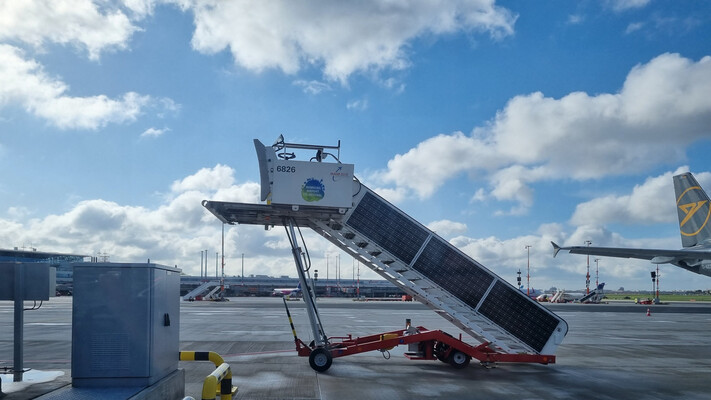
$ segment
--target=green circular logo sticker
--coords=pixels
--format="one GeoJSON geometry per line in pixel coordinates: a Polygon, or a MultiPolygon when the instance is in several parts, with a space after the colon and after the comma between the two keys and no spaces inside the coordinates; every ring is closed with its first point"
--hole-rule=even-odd
{"type": "Polygon", "coordinates": [[[301,194],[303,199],[308,202],[313,202],[318,201],[324,198],[325,192],[325,188],[322,182],[322,180],[318,180],[313,178],[308,178],[302,186],[301,190],[301,194]]]}

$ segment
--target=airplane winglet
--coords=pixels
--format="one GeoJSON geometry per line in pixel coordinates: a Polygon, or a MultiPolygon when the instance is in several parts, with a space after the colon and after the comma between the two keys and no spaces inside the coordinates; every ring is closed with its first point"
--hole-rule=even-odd
{"type": "Polygon", "coordinates": [[[552,240],[551,243],[554,249],[553,257],[555,258],[558,253],[561,249],[561,247],[556,244],[552,240]]]}

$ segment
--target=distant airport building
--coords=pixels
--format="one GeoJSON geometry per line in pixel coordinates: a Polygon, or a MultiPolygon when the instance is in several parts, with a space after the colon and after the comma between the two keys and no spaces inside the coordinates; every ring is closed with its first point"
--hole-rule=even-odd
{"type": "MultiPolygon", "coordinates": [[[[65,253],[39,251],[35,248],[16,248],[10,249],[0,249],[0,262],[30,262],[47,263],[56,268],[56,281],[58,294],[72,294],[73,282],[73,264],[87,262],[109,262],[106,253],[95,256],[65,253]]],[[[354,297],[358,295],[362,297],[399,297],[405,293],[396,286],[386,280],[318,279],[313,281],[317,296],[334,297],[354,297]]],[[[244,276],[227,276],[224,281],[225,287],[225,295],[229,297],[250,296],[274,296],[276,288],[296,288],[299,283],[298,279],[283,275],[276,277],[261,275],[244,276]]],[[[180,275],[180,295],[183,296],[207,282],[219,283],[219,277],[180,275]]],[[[630,293],[638,295],[638,291],[626,292],[621,286],[618,292],[630,293]]],[[[693,292],[681,291],[686,295],[693,292]]],[[[551,288],[550,292],[554,293],[556,288],[551,288]]],[[[673,292],[662,292],[668,294],[673,292]]]]}
{"type": "MultiPolygon", "coordinates": [[[[401,297],[404,293],[398,287],[385,280],[376,280],[328,279],[319,279],[313,281],[317,296],[338,297],[354,297],[358,294],[363,297],[401,297]]],[[[286,276],[272,277],[265,275],[256,275],[247,277],[233,276],[225,277],[225,288],[227,297],[251,296],[275,296],[274,289],[281,288],[296,288],[299,283],[298,279],[286,276]]],[[[206,282],[218,282],[220,278],[182,275],[181,280],[181,297],[206,282]]]]}
{"type": "MultiPolygon", "coordinates": [[[[86,262],[107,262],[107,257],[99,257],[86,255],[38,251],[34,248],[16,248],[12,249],[0,249],[0,262],[37,262],[47,263],[56,268],[56,276],[57,290],[63,294],[71,294],[73,282],[73,271],[72,264],[86,262]]],[[[404,294],[399,288],[385,280],[373,280],[319,279],[314,281],[317,296],[342,297],[354,297],[358,295],[365,297],[396,297],[404,294]]],[[[255,275],[247,277],[235,276],[225,277],[226,296],[269,296],[274,295],[274,288],[296,288],[299,282],[297,278],[292,278],[287,276],[273,277],[266,275],[255,275]]],[[[181,296],[207,281],[214,282],[219,278],[181,275],[181,296]]]]}
{"type": "Polygon", "coordinates": [[[71,285],[73,273],[72,268],[73,263],[88,261],[92,257],[87,255],[37,251],[37,248],[19,248],[15,247],[14,249],[0,249],[0,262],[30,262],[47,263],[56,268],[56,282],[58,287],[65,285],[71,285]]]}

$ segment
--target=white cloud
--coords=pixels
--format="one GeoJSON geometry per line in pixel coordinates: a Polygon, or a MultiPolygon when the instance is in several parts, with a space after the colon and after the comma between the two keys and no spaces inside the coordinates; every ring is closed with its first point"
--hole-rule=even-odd
{"type": "Polygon", "coordinates": [[[176,103],[172,99],[168,98],[161,98],[157,100],[157,105],[165,111],[157,113],[157,116],[162,118],[165,117],[165,113],[176,114],[180,112],[182,106],[180,104],[176,103]]]}
{"type": "MultiPolygon", "coordinates": [[[[570,220],[571,224],[578,226],[603,226],[610,223],[637,224],[672,223],[677,220],[677,214],[672,176],[688,171],[688,167],[681,167],[676,170],[654,177],[648,178],[643,184],[635,186],[630,194],[620,195],[609,195],[597,198],[578,204],[574,213],[570,220]]],[[[711,173],[703,172],[694,174],[697,179],[703,187],[711,189],[711,173]]]]}
{"type": "Polygon", "coordinates": [[[30,210],[25,207],[20,206],[18,207],[10,207],[8,208],[7,213],[8,217],[14,220],[22,219],[23,218],[29,215],[30,215],[30,210]]]}
{"type": "Polygon", "coordinates": [[[150,96],[129,92],[115,99],[102,95],[83,97],[73,97],[66,94],[70,91],[68,85],[56,78],[49,76],[38,62],[26,58],[22,50],[6,44],[0,44],[0,107],[15,104],[19,105],[29,112],[62,129],[86,129],[95,130],[112,123],[129,123],[135,121],[147,107],[162,107],[170,111],[177,110],[178,106],[170,99],[153,100],[150,96]]]}
{"type": "Polygon", "coordinates": [[[642,22],[636,22],[634,23],[630,23],[627,27],[625,31],[625,34],[629,34],[640,30],[646,25],[642,22]]]}
{"type": "Polygon", "coordinates": [[[158,137],[171,130],[168,127],[160,129],[151,127],[151,128],[146,129],[140,136],[141,137],[158,137]]]}
{"type": "MultiPolygon", "coordinates": [[[[663,54],[644,64],[636,66],[630,71],[619,93],[603,93],[592,96],[582,92],[575,92],[558,99],[546,97],[540,92],[513,97],[488,125],[475,128],[470,136],[458,132],[448,135],[441,134],[425,140],[404,154],[397,155],[388,162],[387,169],[373,174],[374,180],[413,191],[421,197],[428,197],[448,180],[465,172],[474,177],[486,173],[492,187],[490,195],[500,200],[514,200],[519,204],[508,213],[523,213],[534,199],[530,183],[548,179],[570,178],[580,180],[640,172],[658,163],[661,154],[667,163],[682,162],[687,146],[697,140],[707,138],[711,131],[711,75],[711,56],[695,62],[676,54],[663,54]]],[[[479,192],[475,198],[481,199],[485,197],[479,192]]]]}
{"type": "Polygon", "coordinates": [[[8,45],[0,44],[0,105],[5,105],[14,101],[18,101],[26,104],[35,102],[39,99],[54,98],[58,97],[68,88],[62,82],[55,80],[45,74],[41,66],[36,61],[25,59],[21,49],[8,45]]]}
{"type": "Polygon", "coordinates": [[[643,184],[635,186],[630,194],[621,196],[609,195],[578,204],[570,222],[574,225],[602,226],[608,223],[620,223],[647,224],[673,221],[676,217],[674,202],[674,191],[671,176],[683,172],[679,170],[673,173],[668,172],[662,175],[647,179],[643,184]]]}
{"type": "Polygon", "coordinates": [[[385,79],[380,82],[381,85],[386,88],[393,91],[394,93],[399,94],[403,93],[406,87],[406,85],[397,79],[396,79],[392,77],[385,79]]]}
{"type": "MultiPolygon", "coordinates": [[[[121,10],[104,1],[96,2],[89,0],[25,0],[21,1],[0,1],[0,40],[23,42],[39,48],[47,42],[73,45],[85,48],[91,59],[98,59],[101,52],[110,49],[125,49],[133,33],[138,30],[121,10]]],[[[139,3],[149,3],[133,0],[124,2],[135,10],[140,10],[139,3]]]]}
{"type": "Polygon", "coordinates": [[[449,135],[440,135],[427,139],[403,155],[397,155],[389,161],[387,170],[374,173],[372,178],[387,183],[394,183],[399,187],[413,190],[421,197],[427,197],[431,195],[447,180],[464,171],[475,169],[490,162],[494,163],[493,154],[487,153],[487,144],[479,140],[467,136],[460,132],[449,135]]]}
{"type": "Polygon", "coordinates": [[[643,20],[629,23],[623,33],[630,34],[634,33],[643,35],[648,40],[659,40],[665,38],[683,36],[704,25],[703,20],[699,18],[697,14],[683,18],[656,13],[653,13],[643,20]]]}
{"type": "Polygon", "coordinates": [[[368,186],[375,192],[391,203],[395,204],[399,203],[405,199],[408,193],[405,189],[401,187],[395,188],[375,188],[368,186]]]}
{"type": "Polygon", "coordinates": [[[369,104],[367,99],[363,99],[359,100],[354,100],[347,103],[346,108],[349,110],[359,111],[363,111],[367,109],[369,104]]]}
{"type": "Polygon", "coordinates": [[[314,80],[309,81],[303,80],[297,80],[293,82],[293,85],[301,87],[305,93],[315,95],[325,91],[330,91],[331,87],[329,84],[322,82],[314,80]]]}
{"type": "Polygon", "coordinates": [[[111,99],[104,95],[99,95],[88,97],[80,97],[60,96],[44,99],[31,99],[27,106],[34,114],[47,120],[61,129],[97,129],[112,123],[134,122],[140,114],[142,109],[149,104],[151,97],[132,92],[128,92],[118,99],[111,99]]]}
{"type": "Polygon", "coordinates": [[[442,237],[446,238],[451,236],[460,235],[466,232],[467,228],[466,224],[444,219],[446,220],[441,220],[432,222],[427,225],[428,228],[436,233],[442,237]]]}
{"type": "Polygon", "coordinates": [[[633,9],[642,8],[646,6],[650,3],[650,0],[607,0],[605,4],[615,12],[620,12],[633,9]]]}
{"type": "Polygon", "coordinates": [[[533,191],[528,184],[539,180],[547,175],[547,171],[545,167],[533,168],[528,168],[518,165],[514,165],[510,167],[501,169],[492,174],[489,179],[493,186],[491,195],[498,200],[513,200],[518,204],[514,206],[507,212],[499,212],[499,214],[520,215],[525,213],[534,201],[534,195],[533,191]]]}
{"type": "Polygon", "coordinates": [[[476,190],[475,194],[471,197],[470,202],[482,202],[486,200],[488,196],[486,192],[483,188],[480,188],[476,190]]]}
{"type": "Polygon", "coordinates": [[[175,181],[171,186],[171,191],[176,193],[194,190],[214,190],[228,188],[234,184],[234,170],[227,166],[219,164],[213,168],[203,168],[196,173],[185,178],[179,181],[175,181]]]}
{"type": "Polygon", "coordinates": [[[584,17],[578,14],[572,14],[574,15],[569,15],[568,18],[567,23],[571,25],[576,25],[580,24],[584,21],[584,17]]]}
{"type": "MultiPolygon", "coordinates": [[[[235,184],[233,179],[234,171],[228,167],[218,165],[213,168],[206,168],[173,184],[171,195],[164,203],[153,209],[119,204],[112,201],[97,199],[82,201],[74,205],[68,212],[23,221],[26,211],[16,207],[8,211],[12,220],[0,218],[0,242],[12,246],[30,242],[40,250],[65,252],[92,255],[100,250],[110,255],[112,261],[137,262],[150,258],[154,262],[182,267],[188,273],[199,274],[199,252],[206,249],[220,249],[221,223],[201,205],[204,199],[241,202],[257,202],[260,185],[252,182],[235,184]],[[218,184],[217,179],[226,179],[218,184]]],[[[241,252],[247,252],[247,261],[253,263],[258,259],[274,267],[274,273],[282,272],[278,268],[286,266],[293,268],[289,248],[266,251],[265,238],[284,236],[281,230],[265,233],[262,227],[241,227],[237,229],[227,228],[225,245],[228,261],[238,258],[241,252]]],[[[231,274],[236,274],[233,263],[231,274]]]]}
{"type": "Polygon", "coordinates": [[[133,13],[135,17],[139,19],[152,14],[156,4],[160,0],[120,0],[121,3],[129,10],[133,13]]]}
{"type": "Polygon", "coordinates": [[[322,66],[325,78],[345,84],[349,76],[355,72],[404,69],[409,65],[407,43],[420,36],[439,36],[463,31],[485,32],[495,39],[511,35],[516,17],[506,9],[496,6],[493,0],[455,1],[435,1],[408,3],[384,2],[375,0],[355,2],[330,1],[317,3],[288,1],[218,2],[210,0],[179,1],[184,9],[190,9],[194,12],[196,29],[192,41],[193,46],[197,51],[213,54],[229,48],[237,65],[256,71],[274,68],[293,75],[306,65],[322,66]]]}

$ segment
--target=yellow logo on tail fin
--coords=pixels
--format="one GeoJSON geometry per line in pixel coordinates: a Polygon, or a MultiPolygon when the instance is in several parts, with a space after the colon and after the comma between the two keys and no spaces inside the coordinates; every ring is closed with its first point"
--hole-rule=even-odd
{"type": "Polygon", "coordinates": [[[704,204],[707,203],[707,200],[704,200],[693,203],[691,203],[680,205],[679,207],[685,214],[684,219],[680,223],[680,227],[683,227],[704,204]]]}

